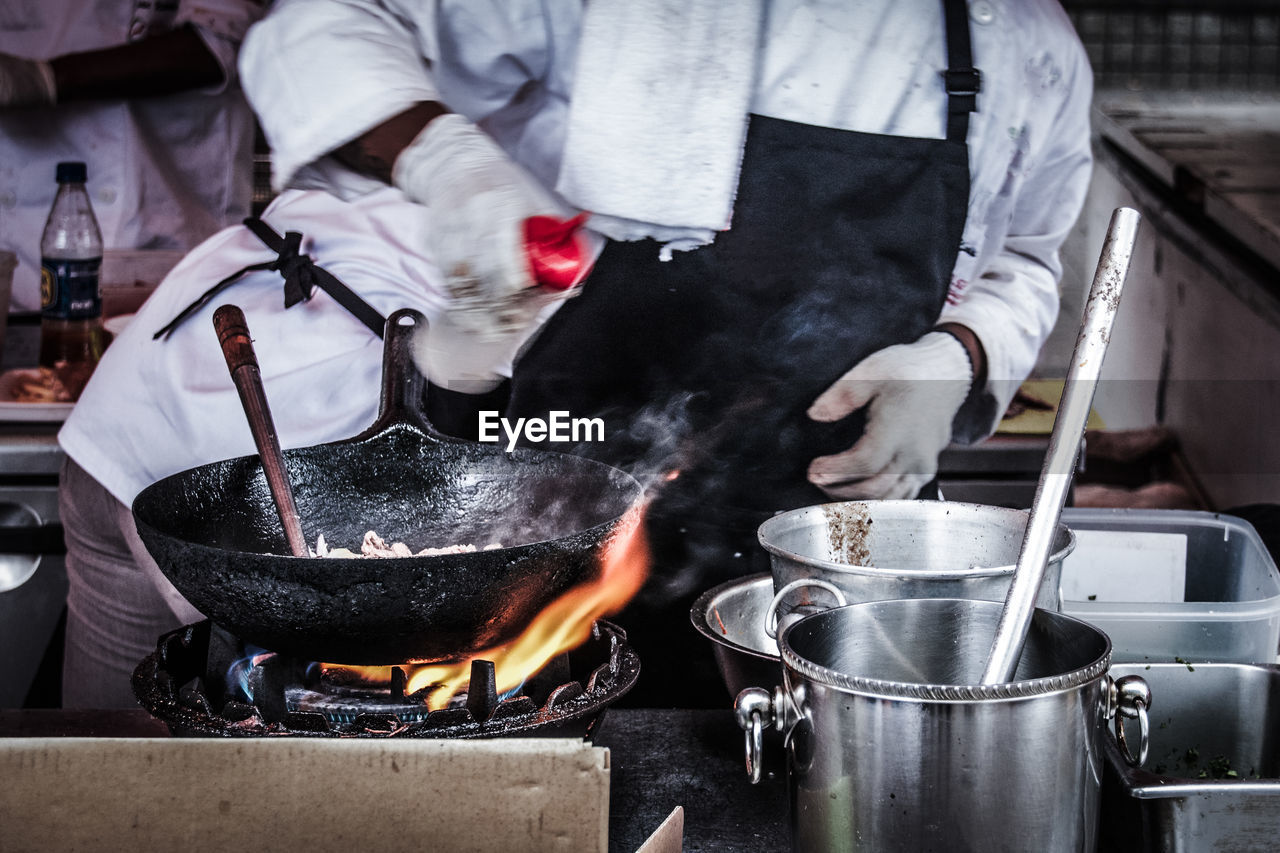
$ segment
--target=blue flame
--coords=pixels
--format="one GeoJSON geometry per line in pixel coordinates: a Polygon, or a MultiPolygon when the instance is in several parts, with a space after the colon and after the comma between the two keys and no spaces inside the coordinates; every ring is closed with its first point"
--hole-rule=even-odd
{"type": "Polygon", "coordinates": [[[510,690],[499,695],[498,700],[500,702],[520,695],[522,690],[524,687],[527,679],[520,682],[520,683],[510,690]]]}
{"type": "Polygon", "coordinates": [[[246,651],[245,656],[233,662],[228,668],[226,675],[226,687],[230,696],[240,698],[252,704],[254,698],[250,678],[252,671],[263,661],[273,656],[273,652],[246,643],[246,651]]]}

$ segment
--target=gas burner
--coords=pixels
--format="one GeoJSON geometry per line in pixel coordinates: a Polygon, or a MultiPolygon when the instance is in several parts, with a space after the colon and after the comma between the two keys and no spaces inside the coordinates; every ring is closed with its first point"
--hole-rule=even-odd
{"type": "Polygon", "coordinates": [[[351,724],[362,714],[373,713],[391,714],[404,723],[415,723],[423,721],[430,713],[423,697],[409,697],[404,701],[395,701],[383,691],[343,686],[332,686],[322,690],[304,686],[292,686],[285,689],[285,703],[289,712],[310,712],[319,713],[332,724],[351,724]]]}
{"type": "Polygon", "coordinates": [[[321,673],[319,665],[261,651],[247,650],[241,641],[207,620],[161,636],[156,651],[142,661],[133,674],[134,693],[151,714],[166,723],[174,735],[208,737],[269,736],[473,738],[503,736],[589,736],[605,707],[627,693],[638,678],[639,660],[621,628],[604,621],[595,622],[591,638],[580,647],[553,660],[510,696],[497,696],[494,667],[490,661],[473,660],[468,688],[441,710],[428,710],[425,699],[430,688],[407,695],[404,669],[391,666],[389,686],[376,687],[321,673]]]}

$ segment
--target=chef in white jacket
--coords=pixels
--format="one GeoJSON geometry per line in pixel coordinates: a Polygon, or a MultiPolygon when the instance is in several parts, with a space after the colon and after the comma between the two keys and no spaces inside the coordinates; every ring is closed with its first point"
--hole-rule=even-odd
{"type": "MultiPolygon", "coordinates": [[[[436,326],[469,331],[487,357],[469,360],[460,335],[422,362],[434,384],[477,390],[509,378],[511,418],[558,410],[606,419],[606,442],[572,448],[645,473],[680,471],[649,513],[658,536],[655,572],[625,625],[645,658],[649,699],[690,685],[693,668],[659,663],[661,655],[690,642],[686,602],[715,580],[746,573],[754,526],[772,511],[830,498],[926,495],[944,445],[989,434],[1057,317],[1058,247],[1077,215],[1088,183],[1091,72],[1068,20],[1054,0],[1005,3],[777,0],[724,4],[562,0],[495,2],[356,2],[284,0],[246,37],[240,73],[273,150],[273,181],[358,208],[380,194],[420,210],[390,244],[406,264],[430,263],[443,301],[434,306],[436,326]],[[588,212],[587,228],[608,239],[574,299],[549,299],[524,260],[523,223],[532,215],[588,212]]],[[[110,487],[112,467],[129,469],[144,453],[121,445],[130,423],[75,424],[75,415],[59,437],[76,463],[126,507],[140,483],[110,487]]],[[[211,431],[191,415],[166,421],[171,446],[147,463],[148,477],[195,464],[181,446],[184,430],[211,431]]],[[[109,353],[80,405],[126,380],[130,365],[109,353]]],[[[184,396],[196,379],[171,377],[151,405],[193,412],[184,396]]],[[[342,251],[360,259],[384,258],[391,230],[342,251]]],[[[278,229],[329,231],[342,223],[292,222],[281,208],[265,217],[278,229]]],[[[281,425],[284,446],[313,443],[325,426],[281,425]]],[[[354,425],[340,417],[372,402],[334,400],[332,438],[354,425]]],[[[129,361],[160,357],[176,372],[183,358],[141,346],[129,361]]],[[[312,365],[327,351],[296,337],[279,349],[310,347],[312,365]]],[[[229,381],[208,376],[210,392],[233,394],[229,381]]]]}
{"type": "Polygon", "coordinates": [[[54,164],[68,159],[87,162],[91,198],[107,249],[184,250],[250,213],[254,119],[236,83],[236,58],[245,30],[262,15],[264,0],[176,0],[167,4],[134,0],[8,0],[0,6],[0,247],[17,253],[11,311],[39,311],[40,236],[55,194],[54,164]]]}

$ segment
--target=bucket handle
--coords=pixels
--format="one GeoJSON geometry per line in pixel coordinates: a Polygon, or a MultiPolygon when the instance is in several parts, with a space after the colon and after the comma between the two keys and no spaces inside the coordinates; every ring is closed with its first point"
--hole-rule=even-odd
{"type": "Polygon", "coordinates": [[[1110,684],[1110,706],[1114,709],[1114,729],[1118,746],[1123,758],[1131,766],[1140,767],[1145,763],[1149,746],[1149,719],[1148,710],[1151,704],[1151,692],[1149,686],[1141,676],[1131,675],[1119,678],[1110,684]],[[1137,757],[1135,758],[1127,741],[1125,729],[1125,720],[1134,718],[1138,719],[1140,732],[1137,757]]]}
{"type": "Polygon", "coordinates": [[[789,699],[783,686],[776,686],[772,693],[760,687],[748,687],[741,691],[735,699],[734,706],[735,721],[745,734],[745,750],[746,768],[751,784],[758,784],[763,776],[764,730],[773,727],[789,737],[792,728],[799,720],[799,710],[789,699]]]}
{"type": "Polygon", "coordinates": [[[784,597],[796,589],[808,586],[819,587],[832,594],[840,607],[847,605],[847,600],[839,588],[827,581],[809,578],[802,578],[790,582],[782,587],[774,596],[770,603],[766,616],[765,631],[770,638],[776,640],[780,618],[778,611],[784,597]]]}
{"type": "Polygon", "coordinates": [[[774,697],[762,688],[756,687],[749,687],[740,692],[735,701],[734,708],[736,721],[745,734],[745,758],[746,768],[751,784],[759,784],[763,775],[763,730],[774,724],[774,697]]]}

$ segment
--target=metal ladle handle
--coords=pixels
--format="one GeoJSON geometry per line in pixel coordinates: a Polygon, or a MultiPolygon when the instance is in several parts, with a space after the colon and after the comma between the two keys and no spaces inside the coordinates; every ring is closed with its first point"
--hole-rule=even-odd
{"type": "Polygon", "coordinates": [[[1135,210],[1120,207],[1113,212],[1083,315],[1082,324],[1065,380],[1064,389],[1029,516],[1013,578],[1003,608],[982,680],[987,685],[1012,681],[1022,650],[1072,477],[1076,461],[1132,255],[1140,216],[1135,210]]]}
{"type": "Polygon", "coordinates": [[[291,552],[294,556],[307,557],[309,553],[278,439],[265,394],[259,368],[244,314],[238,306],[228,304],[218,307],[213,316],[213,323],[233,382],[239,394],[263,467],[267,482],[291,552]]]}

